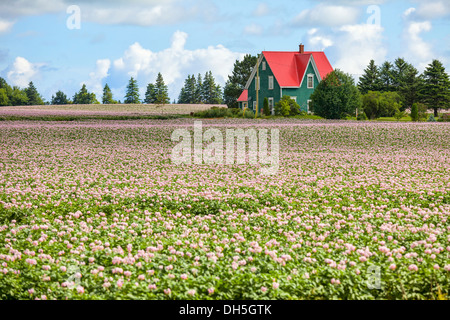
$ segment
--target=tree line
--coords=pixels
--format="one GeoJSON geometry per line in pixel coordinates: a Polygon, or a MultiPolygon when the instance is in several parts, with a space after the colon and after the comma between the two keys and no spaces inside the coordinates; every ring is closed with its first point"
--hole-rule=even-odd
{"type": "Polygon", "coordinates": [[[411,64],[407,62],[402,58],[398,58],[392,63],[386,61],[379,68],[372,59],[364,72],[357,85],[351,76],[339,70],[335,70],[326,77],[318,86],[311,97],[311,106],[314,113],[325,118],[339,119],[358,114],[361,119],[368,118],[375,119],[381,117],[395,117],[399,119],[403,117],[406,109],[410,109],[412,120],[416,119],[416,114],[426,114],[426,110],[434,109],[434,117],[438,117],[440,110],[450,108],[450,81],[443,65],[439,60],[433,60],[426,68],[422,74],[411,64]]]}
{"type": "MultiPolygon", "coordinates": [[[[0,78],[0,106],[39,105],[49,104],[54,105],[81,104],[100,104],[95,93],[89,91],[84,83],[81,88],[71,99],[63,91],[59,90],[54,94],[49,102],[45,102],[32,82],[30,82],[28,88],[22,89],[17,86],[10,87],[4,78],[0,78]]],[[[222,88],[216,83],[211,71],[207,71],[203,78],[199,73],[197,79],[192,75],[187,78],[178,98],[178,103],[187,104],[222,104],[222,88]]],[[[131,77],[126,88],[126,92],[123,103],[128,104],[138,104],[142,103],[151,104],[169,104],[170,100],[168,92],[168,87],[165,83],[162,74],[158,73],[155,83],[149,83],[146,88],[145,96],[141,100],[137,80],[131,77]]],[[[111,89],[106,82],[103,92],[101,103],[106,104],[121,104],[122,102],[114,99],[111,89]]]]}

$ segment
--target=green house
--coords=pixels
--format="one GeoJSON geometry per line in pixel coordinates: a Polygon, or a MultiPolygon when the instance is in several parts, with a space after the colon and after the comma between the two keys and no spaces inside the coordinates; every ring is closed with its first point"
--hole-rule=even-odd
{"type": "Polygon", "coordinates": [[[324,52],[305,52],[302,44],[297,52],[285,52],[263,51],[260,55],[257,63],[246,85],[244,90],[238,100],[240,109],[248,108],[254,111],[262,112],[263,106],[264,98],[268,98],[270,111],[274,114],[274,105],[285,95],[289,96],[297,102],[300,106],[302,111],[309,112],[309,107],[310,97],[321,80],[333,70],[324,52]]]}

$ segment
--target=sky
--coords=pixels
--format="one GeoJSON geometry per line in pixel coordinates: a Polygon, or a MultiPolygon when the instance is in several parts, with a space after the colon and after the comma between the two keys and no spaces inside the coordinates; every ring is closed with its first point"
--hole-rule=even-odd
{"type": "Polygon", "coordinates": [[[257,0],[110,0],[0,0],[0,74],[9,84],[25,88],[31,80],[45,99],[49,100],[60,89],[71,98],[84,84],[101,99],[103,86],[108,83],[116,100],[124,100],[125,90],[131,76],[138,80],[142,99],[147,85],[155,82],[157,74],[161,72],[169,90],[171,100],[177,99],[187,75],[212,71],[218,84],[223,87],[237,59],[242,59],[245,54],[257,55],[263,51],[297,51],[300,43],[304,43],[306,51],[324,51],[333,67],[359,77],[372,58],[379,66],[386,60],[393,62],[397,57],[403,57],[422,72],[433,59],[439,59],[450,72],[450,0],[322,0],[299,1],[295,0],[261,1],[257,0]]]}

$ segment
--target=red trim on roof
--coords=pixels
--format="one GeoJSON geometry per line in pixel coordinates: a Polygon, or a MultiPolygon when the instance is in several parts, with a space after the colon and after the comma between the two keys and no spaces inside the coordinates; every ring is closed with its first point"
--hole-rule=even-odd
{"type": "Polygon", "coordinates": [[[247,102],[248,100],[248,90],[244,90],[240,96],[237,101],[240,102],[247,102]]]}
{"type": "Polygon", "coordinates": [[[321,80],[333,70],[333,69],[324,52],[305,52],[301,54],[298,52],[282,52],[264,51],[263,54],[275,77],[278,83],[282,87],[299,87],[307,69],[309,61],[312,55],[317,67],[321,80]]]}

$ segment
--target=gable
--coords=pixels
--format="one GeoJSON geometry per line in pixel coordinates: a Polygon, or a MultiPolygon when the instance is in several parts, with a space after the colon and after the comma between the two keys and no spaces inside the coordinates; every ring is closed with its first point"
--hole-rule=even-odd
{"type": "MultiPolygon", "coordinates": [[[[333,70],[333,69],[324,52],[305,52],[301,54],[298,52],[283,52],[263,51],[258,60],[257,65],[259,67],[264,58],[265,59],[280,87],[300,87],[302,83],[309,65],[311,63],[315,71],[317,79],[320,81],[333,70]]],[[[245,89],[249,89],[250,86],[256,74],[257,70],[256,65],[246,85],[245,89]]]]}

